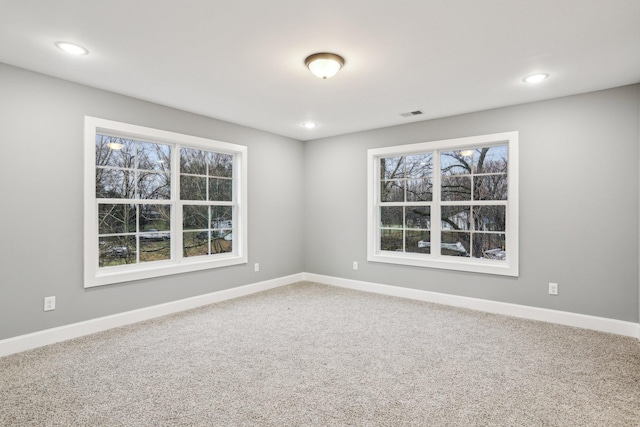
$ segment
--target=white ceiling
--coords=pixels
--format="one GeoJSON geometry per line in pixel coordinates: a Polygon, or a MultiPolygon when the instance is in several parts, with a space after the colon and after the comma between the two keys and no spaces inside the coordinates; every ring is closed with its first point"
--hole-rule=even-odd
{"type": "Polygon", "coordinates": [[[640,81],[640,0],[330,0],[316,1],[294,0],[0,0],[0,62],[196,113],[295,138],[305,140],[522,103],[636,83],[640,81]],[[323,81],[313,76],[303,65],[306,55],[325,50],[345,57],[346,65],[334,78],[323,81]],[[58,50],[53,43],[60,40],[79,43],[90,50],[89,56],[73,57],[58,50]],[[550,79],[539,85],[522,84],[522,77],[537,72],[550,73],[550,79]],[[403,119],[399,114],[420,109],[425,115],[403,119]],[[320,124],[311,131],[300,126],[305,120],[320,124]]]}

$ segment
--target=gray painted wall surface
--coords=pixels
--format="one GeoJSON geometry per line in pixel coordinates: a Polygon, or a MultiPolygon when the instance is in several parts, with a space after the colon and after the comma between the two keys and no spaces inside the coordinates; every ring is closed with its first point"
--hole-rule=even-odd
{"type": "Polygon", "coordinates": [[[639,101],[640,85],[634,85],[604,91],[340,136],[307,142],[305,148],[306,194],[305,231],[305,271],[325,275],[592,315],[634,322],[638,322],[638,216],[639,101]],[[366,262],[367,174],[367,150],[371,148],[494,133],[519,130],[520,147],[520,276],[515,278],[366,262]],[[548,282],[559,282],[559,296],[548,296],[548,282]],[[359,261],[359,271],[352,270],[352,261],[359,261]]]}
{"type": "Polygon", "coordinates": [[[2,197],[0,245],[0,339],[306,271],[307,272],[594,315],[637,322],[639,309],[639,198],[640,85],[341,136],[306,143],[52,78],[0,63],[0,193],[2,197]],[[83,118],[87,115],[241,144],[249,147],[249,264],[88,289],[82,285],[83,217],[83,118]],[[366,262],[366,152],[370,148],[499,132],[520,131],[520,278],[514,278],[380,264],[366,262]],[[56,295],[57,310],[45,313],[42,309],[43,297],[56,295]],[[549,280],[560,283],[560,295],[554,298],[546,293],[549,280]],[[254,262],[261,262],[261,272],[253,273],[254,262]],[[360,271],[351,270],[352,261],[359,261],[360,271]]]}
{"type": "Polygon", "coordinates": [[[303,197],[303,143],[286,138],[68,82],[0,64],[0,191],[2,203],[0,214],[0,339],[126,311],[301,272],[303,268],[301,201],[303,197]],[[248,146],[249,178],[249,264],[89,289],[83,287],[83,129],[85,115],[119,121],[235,143],[248,146]],[[43,313],[43,297],[56,295],[56,311],[43,313]],[[261,272],[253,273],[254,262],[260,262],[261,272]]]}

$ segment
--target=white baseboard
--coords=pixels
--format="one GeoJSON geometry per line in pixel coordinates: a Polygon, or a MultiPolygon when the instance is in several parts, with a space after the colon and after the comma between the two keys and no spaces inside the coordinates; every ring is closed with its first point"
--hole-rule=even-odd
{"type": "Polygon", "coordinates": [[[541,308],[453,295],[373,283],[308,273],[303,273],[304,280],[317,282],[334,286],[416,300],[441,304],[492,313],[571,326],[632,337],[640,339],[640,324],[636,323],[587,315],[541,308]]]}
{"type": "Polygon", "coordinates": [[[640,339],[640,324],[612,319],[520,305],[466,297],[367,282],[308,273],[299,273],[292,275],[184,299],[144,308],[53,328],[6,339],[0,341],[0,357],[122,326],[218,302],[240,297],[306,280],[339,287],[465,308],[492,313],[548,322],[622,335],[640,339]]]}
{"type": "Polygon", "coordinates": [[[304,280],[302,273],[242,286],[152,306],[62,326],[6,339],[0,341],[0,357],[59,342],[126,325],[214,303],[244,296],[304,280]]]}

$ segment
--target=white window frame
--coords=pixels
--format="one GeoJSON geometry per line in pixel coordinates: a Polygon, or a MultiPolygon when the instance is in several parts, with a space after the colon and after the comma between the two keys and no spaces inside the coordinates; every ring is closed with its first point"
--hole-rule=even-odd
{"type": "Polygon", "coordinates": [[[518,277],[519,271],[518,208],[519,204],[518,195],[518,131],[494,134],[379,148],[368,150],[368,235],[367,239],[368,253],[368,261],[423,267],[501,275],[518,277]],[[459,150],[508,144],[508,169],[507,173],[508,197],[506,204],[506,242],[507,254],[505,260],[497,260],[448,256],[440,254],[441,231],[440,210],[441,205],[440,164],[439,151],[459,150]],[[381,158],[423,153],[433,152],[433,201],[425,204],[431,206],[431,254],[384,251],[380,250],[380,231],[381,227],[380,212],[380,188],[381,184],[380,165],[381,158]]]}
{"type": "Polygon", "coordinates": [[[85,288],[215,268],[248,263],[247,216],[247,147],[235,144],[98,118],[85,116],[84,139],[85,148],[84,191],[84,284],[85,288]],[[99,268],[98,205],[96,194],[96,134],[104,134],[171,145],[172,149],[171,188],[172,192],[171,205],[171,247],[172,259],[166,260],[99,268]],[[180,147],[200,149],[234,155],[233,176],[233,203],[235,211],[232,252],[192,257],[183,257],[182,252],[183,237],[182,228],[182,203],[190,204],[190,201],[181,201],[178,195],[180,174],[180,147]]]}

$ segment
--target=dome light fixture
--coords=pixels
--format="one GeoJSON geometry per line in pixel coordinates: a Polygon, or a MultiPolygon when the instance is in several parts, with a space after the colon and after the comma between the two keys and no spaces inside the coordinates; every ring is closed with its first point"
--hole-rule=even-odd
{"type": "Polygon", "coordinates": [[[305,64],[314,75],[322,79],[327,79],[337,74],[340,69],[344,66],[344,58],[336,54],[323,52],[325,53],[316,53],[309,56],[305,59],[305,64]]]}
{"type": "Polygon", "coordinates": [[[307,129],[312,129],[318,126],[317,123],[311,122],[305,122],[301,125],[307,129]]]}
{"type": "Polygon", "coordinates": [[[523,82],[533,84],[539,83],[543,81],[549,77],[549,74],[543,73],[538,74],[529,75],[523,79],[523,82]]]}
{"type": "Polygon", "coordinates": [[[74,43],[62,41],[59,41],[55,43],[57,47],[67,53],[75,55],[86,55],[90,52],[86,48],[74,43]]]}

